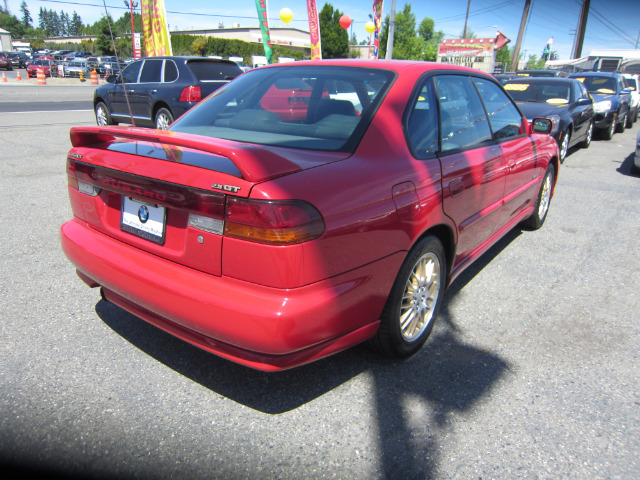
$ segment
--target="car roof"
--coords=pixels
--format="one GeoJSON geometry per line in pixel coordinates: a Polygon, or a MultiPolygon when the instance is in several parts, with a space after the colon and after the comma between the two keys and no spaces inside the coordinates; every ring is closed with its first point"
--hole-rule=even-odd
{"type": "Polygon", "coordinates": [[[528,83],[548,83],[546,84],[555,83],[561,84],[564,83],[570,83],[579,82],[575,78],[561,77],[548,77],[520,76],[518,77],[514,77],[507,81],[507,83],[527,82],[528,83]]]}
{"type": "Polygon", "coordinates": [[[290,68],[293,66],[338,66],[368,68],[391,70],[397,72],[408,70],[415,70],[427,72],[434,71],[452,71],[472,73],[494,80],[496,79],[491,75],[471,68],[444,63],[429,62],[410,60],[374,60],[342,59],[324,59],[322,60],[308,60],[285,63],[280,63],[263,66],[258,68],[290,68]]]}
{"type": "Polygon", "coordinates": [[[574,73],[568,76],[571,78],[589,76],[600,76],[615,77],[620,75],[619,73],[613,72],[603,72],[595,71],[597,72],[589,71],[591,72],[586,72],[574,73]]]}

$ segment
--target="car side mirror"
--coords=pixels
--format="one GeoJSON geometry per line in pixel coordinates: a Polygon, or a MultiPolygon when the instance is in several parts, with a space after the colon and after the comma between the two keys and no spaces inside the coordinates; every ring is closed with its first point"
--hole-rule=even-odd
{"type": "Polygon", "coordinates": [[[631,89],[627,88],[626,88],[621,91],[621,94],[626,95],[624,94],[629,94],[631,93],[631,89]]]}
{"type": "Polygon", "coordinates": [[[109,83],[121,83],[120,79],[118,75],[108,75],[106,78],[106,82],[109,83]]]}
{"type": "Polygon", "coordinates": [[[590,98],[580,98],[577,103],[580,106],[587,105],[591,105],[593,102],[594,101],[590,98]]]}
{"type": "Polygon", "coordinates": [[[545,118],[534,118],[531,124],[531,132],[534,133],[545,134],[549,134],[553,127],[553,123],[551,119],[545,118]]]}

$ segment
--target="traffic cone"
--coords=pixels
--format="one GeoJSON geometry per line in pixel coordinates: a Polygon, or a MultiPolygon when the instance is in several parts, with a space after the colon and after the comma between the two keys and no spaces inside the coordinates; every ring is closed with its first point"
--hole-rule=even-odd
{"type": "Polygon", "coordinates": [[[19,70],[17,71],[17,75],[16,79],[17,81],[21,81],[22,79],[21,75],[19,70]]]}
{"type": "Polygon", "coordinates": [[[46,77],[43,70],[42,69],[38,69],[37,72],[37,85],[46,85],[46,77]]]}
{"type": "Polygon", "coordinates": [[[99,84],[98,80],[98,76],[96,71],[94,68],[91,73],[91,84],[93,85],[97,85],[99,84]]]}
{"type": "Polygon", "coordinates": [[[2,74],[2,82],[8,82],[8,81],[6,77],[4,71],[2,74]]]}

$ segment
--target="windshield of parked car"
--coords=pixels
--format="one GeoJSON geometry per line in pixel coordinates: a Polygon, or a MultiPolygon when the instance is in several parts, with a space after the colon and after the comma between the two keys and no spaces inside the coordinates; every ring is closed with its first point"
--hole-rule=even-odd
{"type": "Polygon", "coordinates": [[[170,130],[238,141],[274,146],[333,151],[350,151],[355,148],[394,77],[393,72],[379,69],[335,66],[308,66],[269,67],[252,70],[239,77],[217,91],[171,126],[170,130]]]}
{"type": "Polygon", "coordinates": [[[603,76],[585,76],[585,77],[576,78],[582,82],[590,93],[611,94],[615,94],[617,89],[616,88],[616,81],[613,77],[603,76]]]}
{"type": "Polygon", "coordinates": [[[509,81],[504,84],[504,89],[507,90],[512,97],[517,102],[529,102],[559,104],[569,103],[571,94],[571,83],[519,81],[509,81]]]}

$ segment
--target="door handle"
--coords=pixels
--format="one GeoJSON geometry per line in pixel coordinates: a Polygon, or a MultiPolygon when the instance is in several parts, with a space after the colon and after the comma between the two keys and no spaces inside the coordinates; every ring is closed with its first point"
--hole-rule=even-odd
{"type": "Polygon", "coordinates": [[[151,90],[152,95],[153,94],[157,93],[157,89],[152,89],[154,90],[151,90]]]}
{"type": "Polygon", "coordinates": [[[135,90],[127,90],[128,93],[135,93],[135,90]]]}

